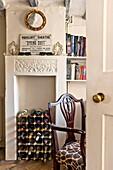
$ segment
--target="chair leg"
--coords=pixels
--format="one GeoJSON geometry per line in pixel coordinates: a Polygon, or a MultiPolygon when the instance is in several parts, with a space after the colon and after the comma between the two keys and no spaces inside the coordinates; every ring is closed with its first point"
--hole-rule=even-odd
{"type": "Polygon", "coordinates": [[[60,170],[60,163],[58,163],[54,158],[53,163],[53,167],[54,165],[53,169],[56,170],[60,170]]]}

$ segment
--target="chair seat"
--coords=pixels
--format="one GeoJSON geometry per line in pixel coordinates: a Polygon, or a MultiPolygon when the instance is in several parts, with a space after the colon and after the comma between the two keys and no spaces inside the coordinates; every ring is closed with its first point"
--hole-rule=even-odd
{"type": "Polygon", "coordinates": [[[62,164],[65,165],[66,168],[73,170],[82,170],[84,165],[83,159],[81,154],[80,143],[78,142],[72,142],[71,144],[69,143],[65,145],[67,146],[64,146],[57,152],[56,157],[57,161],[62,164]]]}

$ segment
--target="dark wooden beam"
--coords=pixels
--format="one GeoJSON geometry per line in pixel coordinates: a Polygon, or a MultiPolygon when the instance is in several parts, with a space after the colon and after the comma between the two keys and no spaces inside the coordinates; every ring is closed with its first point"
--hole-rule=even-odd
{"type": "Polygon", "coordinates": [[[5,7],[3,1],[4,0],[0,0],[0,13],[3,15],[5,15],[5,7]]]}
{"type": "Polygon", "coordinates": [[[37,7],[39,2],[37,1],[39,0],[29,0],[30,6],[33,7],[37,7]]]}
{"type": "Polygon", "coordinates": [[[3,0],[0,0],[0,10],[4,10],[5,9],[4,5],[3,0]]]}
{"type": "Polygon", "coordinates": [[[64,0],[64,5],[66,8],[66,20],[70,19],[69,18],[69,12],[70,4],[70,0],[64,0]]]}

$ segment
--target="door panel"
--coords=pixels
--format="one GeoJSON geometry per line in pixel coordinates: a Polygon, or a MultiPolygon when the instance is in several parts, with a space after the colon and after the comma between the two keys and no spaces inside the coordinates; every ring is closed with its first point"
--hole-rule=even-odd
{"type": "Polygon", "coordinates": [[[113,143],[112,145],[113,137],[113,0],[87,0],[87,29],[86,27],[87,33],[87,57],[88,55],[87,64],[87,98],[86,96],[87,104],[87,142],[87,170],[113,170],[113,160],[112,162],[113,154],[113,143]],[[99,93],[102,92],[105,96],[105,100],[99,103],[95,103],[92,99],[93,95],[99,93]]]}
{"type": "Polygon", "coordinates": [[[102,132],[103,130],[102,135],[102,163],[103,169],[101,170],[109,170],[113,169],[113,159],[112,159],[113,157],[110,156],[113,155],[113,145],[112,147],[113,143],[112,145],[113,141],[112,143],[113,137],[113,115],[107,114],[103,114],[102,121],[103,126],[102,127],[102,132]]]}
{"type": "Polygon", "coordinates": [[[104,0],[103,3],[103,60],[104,58],[103,62],[104,66],[103,64],[104,71],[113,71],[113,53],[111,53],[111,49],[113,48],[112,46],[113,42],[113,20],[112,22],[113,18],[113,1],[111,0],[107,1],[109,0],[104,0]]]}

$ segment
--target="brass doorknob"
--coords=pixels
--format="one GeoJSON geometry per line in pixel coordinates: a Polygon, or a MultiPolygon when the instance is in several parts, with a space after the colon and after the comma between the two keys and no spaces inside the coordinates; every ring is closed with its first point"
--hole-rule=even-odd
{"type": "Polygon", "coordinates": [[[98,93],[92,97],[93,101],[96,103],[102,102],[105,98],[104,94],[102,93],[98,93]]]}

